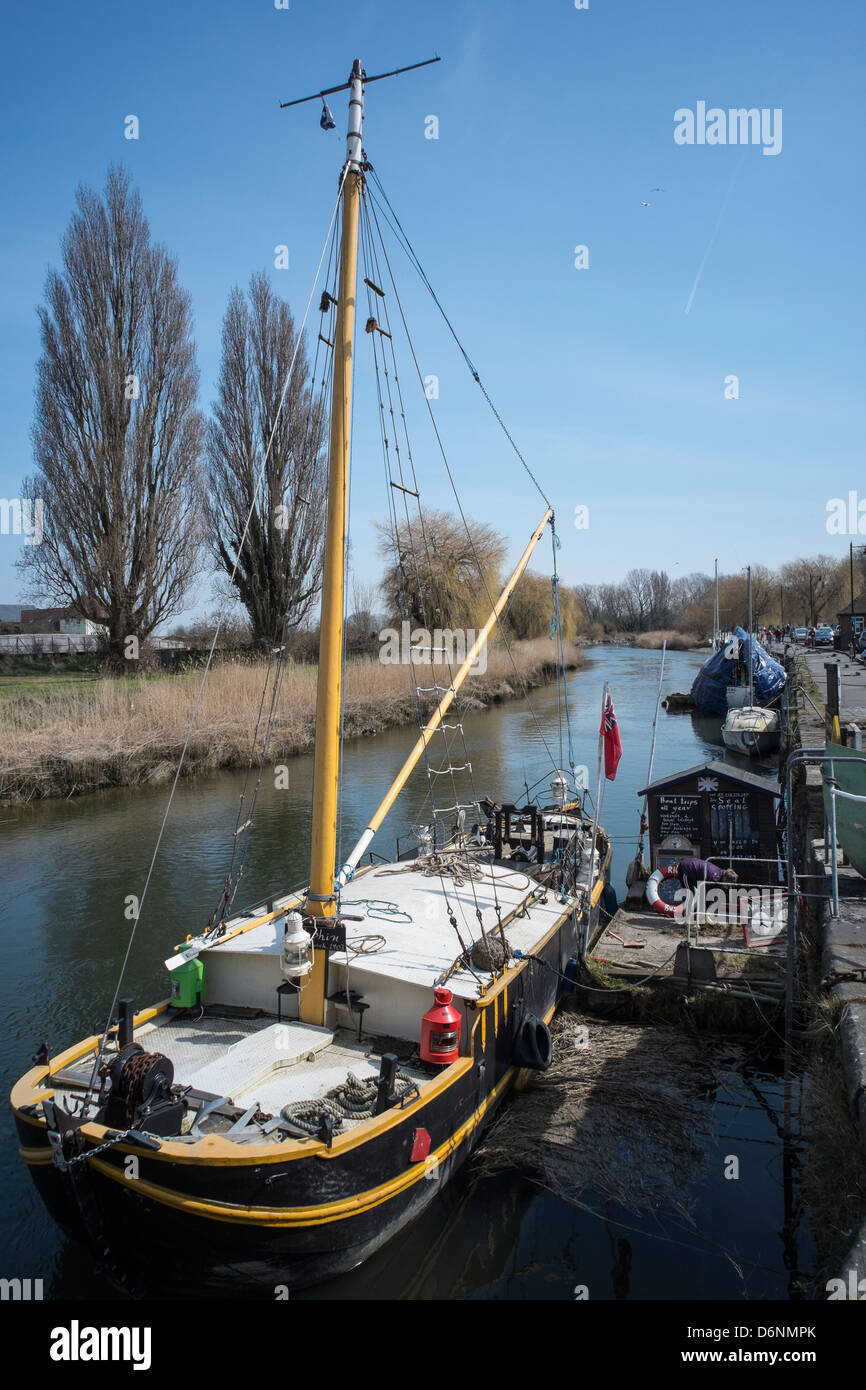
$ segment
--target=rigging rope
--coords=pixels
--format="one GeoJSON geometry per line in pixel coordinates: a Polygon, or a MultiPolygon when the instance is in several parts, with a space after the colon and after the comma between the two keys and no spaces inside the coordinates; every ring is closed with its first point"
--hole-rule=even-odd
{"type": "MultiPolygon", "coordinates": [[[[467,521],[429,399],[426,394],[423,378],[406,319],[376,214],[374,205],[371,212],[378,234],[383,256],[417,377],[423,393],[426,407],[455,500],[480,576],[491,610],[495,604],[478,557],[471,531],[467,521]]],[[[528,707],[539,737],[548,755],[553,769],[557,771],[557,765],[534,710],[524,678],[517,665],[507,635],[505,619],[513,597],[513,593],[500,618],[499,628],[513,669],[528,707]]]]}
{"type": "Polygon", "coordinates": [[[370,172],[387,210],[382,209],[383,217],[389,220],[399,243],[413,265],[436,305],[471,373],[507,439],[533,484],[548,507],[552,506],[546,495],[504,423],[481,380],[479,373],[462,343],[438,298],[389,200],[379,177],[371,167],[370,172]]]}
{"type": "MultiPolygon", "coordinates": [[[[410,493],[416,500],[419,529],[431,581],[435,572],[431,554],[431,545],[420,500],[420,490],[414,464],[402,391],[400,386],[393,332],[386,298],[381,294],[382,304],[381,308],[387,328],[383,336],[389,342],[394,382],[406,442],[407,466],[411,472],[412,488],[406,488],[391,383],[391,374],[388,370],[387,351],[383,344],[382,372],[384,376],[390,416],[394,434],[394,452],[401,482],[395,486],[402,496],[406,520],[405,547],[401,545],[400,531],[396,518],[396,505],[393,501],[395,485],[390,473],[390,458],[387,432],[384,421],[384,403],[381,389],[378,348],[376,340],[379,326],[373,313],[372,290],[367,276],[368,307],[371,311],[366,325],[373,341],[374,361],[382,424],[382,434],[386,465],[386,478],[389,488],[393,535],[396,555],[395,568],[401,617],[405,617],[405,598],[400,580],[405,574],[403,550],[407,550],[414,562],[416,586],[416,599],[425,628],[431,625],[436,630],[436,623],[430,624],[425,599],[425,586],[422,582],[418,557],[415,550],[412,522],[409,513],[408,497],[410,493]]],[[[449,741],[447,728],[440,726],[435,732],[440,734],[444,742],[447,761],[445,768],[435,769],[430,766],[427,744],[424,749],[424,759],[428,782],[428,793],[433,811],[434,847],[436,842],[436,824],[445,815],[445,808],[437,809],[432,778],[441,775],[450,775],[454,804],[450,809],[456,813],[458,835],[462,834],[462,817],[466,809],[480,810],[479,796],[474,781],[462,721],[458,721],[454,728],[459,731],[463,746],[463,769],[469,772],[472,802],[465,806],[461,803],[454,776],[455,771],[461,770],[452,761],[453,740],[449,741]]],[[[376,245],[373,238],[374,215],[371,220],[366,194],[362,200],[362,239],[365,261],[368,257],[376,277],[374,283],[381,287],[382,281],[376,245]]],[[[423,731],[419,696],[423,691],[415,679],[414,662],[409,662],[419,731],[423,731]]],[[[440,687],[435,676],[434,652],[431,645],[430,658],[431,675],[434,681],[432,689],[437,696],[448,687],[440,687]]],[[[449,903],[444,875],[440,873],[440,882],[447,912],[453,922],[453,909],[449,903]]],[[[484,929],[481,910],[473,888],[475,916],[483,937],[484,929]]],[[[449,684],[453,686],[454,674],[449,653],[442,652],[449,677],[449,684]]],[[[470,534],[470,544],[483,583],[485,577],[470,534]]],[[[384,258],[390,274],[390,268],[380,229],[375,225],[384,258]]],[[[494,883],[497,917],[501,916],[497,890],[494,883]]],[[[401,309],[401,318],[408,341],[408,329],[401,309]]],[[[431,602],[437,597],[431,582],[430,586],[431,602]]],[[[433,610],[442,617],[441,605],[433,610]]],[[[458,903],[459,908],[466,924],[462,904],[458,903]]],[[[410,349],[414,360],[414,351],[409,340],[410,349]]],[[[445,457],[440,440],[440,449],[445,457]]]]}
{"type": "Polygon", "coordinates": [[[552,551],[553,566],[552,587],[554,612],[555,636],[557,640],[559,659],[559,673],[562,685],[562,702],[564,706],[567,734],[569,765],[575,785],[577,785],[576,764],[568,694],[564,646],[564,637],[559,594],[559,582],[557,562],[557,553],[560,543],[553,523],[551,523],[552,551]]]}

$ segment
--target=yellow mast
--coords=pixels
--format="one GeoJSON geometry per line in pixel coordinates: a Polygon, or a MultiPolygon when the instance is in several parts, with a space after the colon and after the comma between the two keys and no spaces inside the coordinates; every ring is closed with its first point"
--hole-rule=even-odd
{"type": "MultiPolygon", "coordinates": [[[[352,378],[356,300],[357,256],[362,164],[363,67],[356,58],[350,78],[349,126],[343,194],[341,252],[330,429],[328,501],[318,672],[310,873],[305,913],[313,919],[331,919],[335,914],[334,882],[336,859],[344,613],[344,599],[352,378]]],[[[323,1023],[326,953],[316,951],[314,968],[300,994],[300,1018],[307,1023],[323,1023]]]]}

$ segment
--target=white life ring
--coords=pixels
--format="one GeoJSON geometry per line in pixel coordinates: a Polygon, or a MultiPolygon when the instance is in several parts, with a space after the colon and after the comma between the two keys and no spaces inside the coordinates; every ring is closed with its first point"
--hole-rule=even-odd
{"type": "Polygon", "coordinates": [[[663,916],[671,918],[681,918],[684,914],[684,904],[672,905],[664,901],[659,895],[659,887],[663,879],[672,878],[678,878],[678,870],[676,865],[669,865],[658,869],[652,873],[647,881],[645,891],[647,901],[652,908],[663,916]]]}

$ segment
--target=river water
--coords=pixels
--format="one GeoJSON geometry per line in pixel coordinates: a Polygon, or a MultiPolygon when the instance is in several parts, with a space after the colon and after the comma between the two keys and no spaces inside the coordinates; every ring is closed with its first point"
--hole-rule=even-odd
{"type": "MultiPolygon", "coordinates": [[[[358,1270],[298,1298],[574,1298],[575,1286],[588,1286],[592,1298],[786,1298],[813,1254],[808,1230],[792,1231],[783,1203],[783,1148],[772,1118],[781,1108],[781,1077],[766,1063],[726,1074],[706,1101],[717,1133],[692,1190],[693,1225],[661,1206],[648,1217],[602,1203],[570,1204],[519,1175],[479,1177],[470,1161],[416,1222],[358,1270]],[[719,1178],[734,1134],[740,1147],[759,1157],[742,1183],[719,1178]]],[[[102,1024],[128,937],[127,898],[140,893],[167,799],[166,787],[118,791],[0,811],[2,1068],[6,1092],[44,1038],[54,1054],[102,1024]]],[[[122,991],[140,1007],[165,997],[167,980],[161,963],[178,941],[201,927],[218,900],[228,865],[244,774],[231,772],[179,784],[122,991]]],[[[622,898],[625,870],[636,849],[641,790],[646,777],[660,656],[655,652],[600,647],[568,682],[576,762],[595,769],[603,681],[610,681],[624,749],[616,780],[605,785],[601,819],[614,841],[612,880],[622,898]]],[[[5,1200],[0,1249],[0,1277],[42,1278],[46,1297],[116,1298],[84,1254],[61,1236],[35,1195],[4,1109],[0,1161],[5,1200]]],[[[546,784],[552,772],[547,747],[560,765],[558,697],[555,686],[463,718],[477,792],[520,803],[525,785],[546,784]]],[[[304,878],[308,854],[312,758],[306,755],[289,763],[289,787],[277,791],[271,777],[263,786],[237,904],[253,903],[304,878]]],[[[344,751],[343,851],[349,851],[415,740],[404,728],[351,743],[344,751]]],[[[661,712],[653,778],[724,756],[719,722],[661,712]]],[[[395,838],[426,817],[427,780],[420,770],[409,783],[374,845],[391,855],[395,838]]],[[[688,690],[702,659],[691,652],[668,654],[663,691],[688,690]]]]}

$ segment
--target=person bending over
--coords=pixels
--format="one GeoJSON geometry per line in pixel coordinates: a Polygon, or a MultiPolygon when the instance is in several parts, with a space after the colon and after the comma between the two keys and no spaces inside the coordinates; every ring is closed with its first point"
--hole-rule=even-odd
{"type": "Polygon", "coordinates": [[[738,883],[738,875],[732,869],[723,869],[701,858],[689,858],[680,861],[676,867],[678,876],[682,885],[694,892],[700,882],[718,883],[722,882],[731,883],[738,883]]]}

